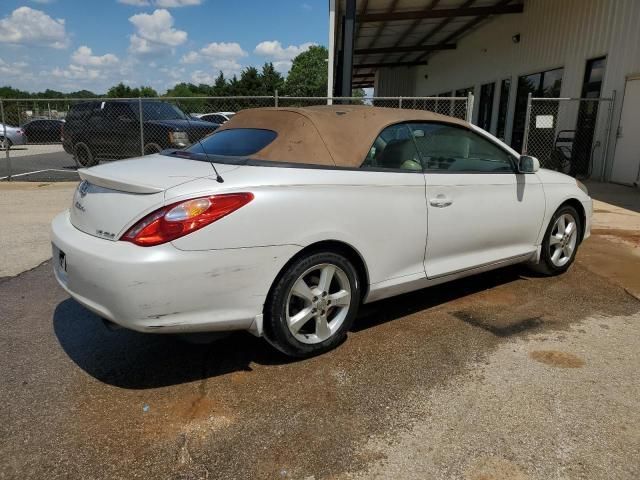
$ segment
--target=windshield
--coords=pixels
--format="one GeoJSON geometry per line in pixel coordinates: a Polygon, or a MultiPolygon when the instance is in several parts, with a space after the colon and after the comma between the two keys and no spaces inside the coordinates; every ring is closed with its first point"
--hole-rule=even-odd
{"type": "Polygon", "coordinates": [[[182,112],[179,108],[171,104],[163,102],[143,102],[142,104],[143,116],[145,120],[182,120],[187,119],[186,114],[182,112]]]}
{"type": "Polygon", "coordinates": [[[264,129],[241,128],[218,131],[207,137],[200,142],[194,144],[185,150],[191,153],[226,156],[238,156],[242,157],[251,155],[261,150],[271,143],[278,136],[275,131],[264,129]]]}

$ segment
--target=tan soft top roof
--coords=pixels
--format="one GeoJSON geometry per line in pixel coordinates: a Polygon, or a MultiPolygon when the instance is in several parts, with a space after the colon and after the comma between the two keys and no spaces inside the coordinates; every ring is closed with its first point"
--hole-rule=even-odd
{"type": "Polygon", "coordinates": [[[296,108],[264,108],[241,110],[217,131],[233,128],[256,128],[276,131],[278,135],[273,142],[250,157],[254,159],[283,162],[350,167],[360,167],[378,134],[387,126],[401,122],[416,121],[435,121],[458,125],[468,128],[470,124],[459,119],[421,110],[397,109],[366,106],[336,105],[296,108]]]}

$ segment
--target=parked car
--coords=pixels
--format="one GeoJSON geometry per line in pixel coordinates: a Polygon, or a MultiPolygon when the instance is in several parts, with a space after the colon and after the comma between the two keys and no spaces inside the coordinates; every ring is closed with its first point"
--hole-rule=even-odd
{"type": "Polygon", "coordinates": [[[191,115],[201,120],[215,123],[220,124],[224,124],[234,116],[236,112],[217,112],[216,113],[194,114],[191,115]]]}
{"type": "Polygon", "coordinates": [[[66,152],[74,155],[80,165],[88,167],[97,164],[99,158],[115,159],[139,156],[143,148],[145,155],[156,153],[168,148],[183,148],[203,138],[217,129],[219,125],[190,118],[175,105],[157,100],[143,100],[140,105],[137,100],[83,101],[72,106],[67,116],[63,131],[63,146],[66,152]],[[141,140],[140,107],[142,111],[142,138],[141,140]]]}
{"type": "Polygon", "coordinates": [[[60,143],[62,136],[62,129],[64,124],[64,120],[50,119],[34,119],[24,124],[22,128],[28,139],[29,143],[60,143]]]}
{"type": "Polygon", "coordinates": [[[482,129],[457,119],[423,111],[344,105],[304,108],[243,110],[199,145],[138,159],[79,170],[81,180],[70,210],[57,216],[52,223],[54,270],[58,283],[82,304],[110,322],[145,333],[249,330],[288,355],[304,357],[338,346],[349,330],[360,305],[511,264],[526,262],[547,275],[561,274],[572,265],[580,243],[590,234],[592,202],[584,186],[569,176],[540,168],[536,158],[521,155],[482,129]]]}
{"type": "Polygon", "coordinates": [[[0,123],[0,148],[5,149],[14,145],[27,145],[27,137],[22,129],[18,127],[7,125],[0,123]],[[5,130],[6,132],[6,138],[5,135],[5,130]]]}

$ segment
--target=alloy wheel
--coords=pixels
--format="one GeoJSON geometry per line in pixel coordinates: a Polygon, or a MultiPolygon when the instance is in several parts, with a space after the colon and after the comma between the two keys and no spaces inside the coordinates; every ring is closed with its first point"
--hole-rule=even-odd
{"type": "Polygon", "coordinates": [[[335,264],[323,263],[307,269],[294,283],[288,295],[286,307],[286,321],[290,332],[298,341],[308,344],[315,344],[323,342],[329,338],[340,328],[348,314],[352,298],[351,286],[347,274],[335,264]]]}
{"type": "Polygon", "coordinates": [[[554,266],[558,267],[562,267],[570,261],[576,247],[578,231],[576,219],[569,213],[564,213],[557,218],[550,234],[549,245],[549,257],[554,266]]]}

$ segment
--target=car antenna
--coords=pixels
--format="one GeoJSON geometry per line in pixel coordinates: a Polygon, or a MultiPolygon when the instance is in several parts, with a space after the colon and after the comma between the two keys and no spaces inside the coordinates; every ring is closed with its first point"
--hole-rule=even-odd
{"type": "MultiPolygon", "coordinates": [[[[216,181],[219,183],[224,183],[224,179],[222,177],[218,172],[216,167],[214,163],[210,158],[203,145],[200,139],[198,137],[197,141],[201,148],[208,162],[209,162],[213,169],[216,175],[216,181]]],[[[185,113],[187,121],[191,127],[190,119],[190,115],[185,113]]]]}

